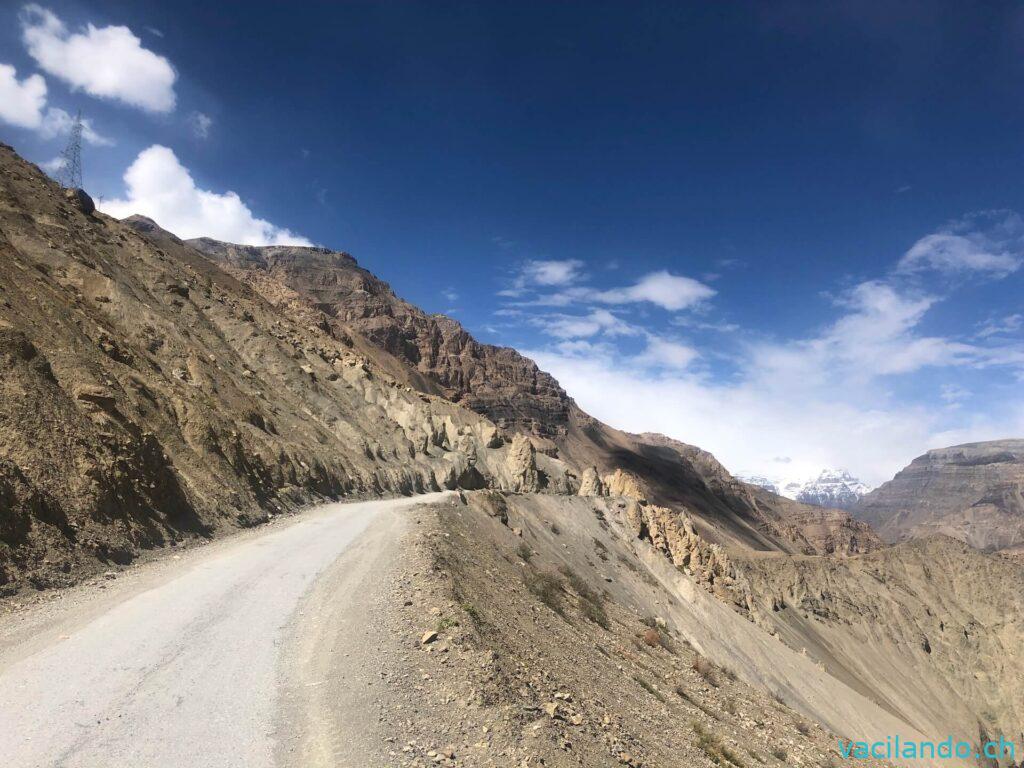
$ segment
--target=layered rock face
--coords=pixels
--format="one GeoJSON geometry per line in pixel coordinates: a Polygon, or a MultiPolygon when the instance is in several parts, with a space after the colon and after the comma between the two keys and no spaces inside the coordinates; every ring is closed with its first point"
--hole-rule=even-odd
{"type": "Polygon", "coordinates": [[[481,344],[471,337],[456,320],[440,315],[430,315],[395,296],[389,285],[358,266],[352,256],[324,249],[277,246],[263,247],[240,246],[203,238],[189,242],[214,260],[231,268],[270,301],[281,306],[293,298],[280,289],[283,285],[324,313],[331,324],[347,332],[355,332],[422,375],[409,383],[427,391],[433,391],[488,417],[498,425],[549,437],[565,433],[570,400],[555,380],[513,349],[481,344]]]}
{"type": "Polygon", "coordinates": [[[931,451],[916,459],[889,481],[863,498],[852,511],[856,516],[874,526],[884,538],[894,541],[944,534],[983,550],[1019,550],[1024,547],[1024,440],[1002,440],[961,445],[931,451]]]}

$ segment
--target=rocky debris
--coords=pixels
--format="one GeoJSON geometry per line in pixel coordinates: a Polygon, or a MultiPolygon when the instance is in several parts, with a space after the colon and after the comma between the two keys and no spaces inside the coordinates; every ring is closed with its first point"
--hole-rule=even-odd
{"type": "Polygon", "coordinates": [[[599,597],[608,619],[606,630],[582,615],[589,602],[580,595],[594,575],[580,556],[593,531],[572,524],[559,537],[540,536],[556,509],[564,508],[566,521],[574,521],[598,501],[567,497],[517,495],[508,499],[508,513],[537,547],[529,564],[507,556],[520,542],[476,501],[494,492],[467,495],[470,504],[439,504],[415,526],[415,556],[402,561],[406,580],[397,594],[414,593],[405,638],[429,615],[457,624],[447,653],[424,647],[413,664],[390,658],[383,666],[380,741],[390,748],[388,765],[456,764],[470,766],[662,766],[672,768],[712,765],[827,765],[835,739],[825,730],[698,655],[671,623],[653,618],[655,606],[668,598],[622,538],[608,539],[618,577],[599,597]],[[560,613],[549,608],[545,591],[532,591],[524,585],[524,568],[562,576],[560,613]],[[649,622],[658,628],[659,642],[644,643],[649,622]]]}
{"type": "Polygon", "coordinates": [[[581,496],[601,496],[605,495],[604,485],[595,467],[592,466],[585,469],[582,474],[578,494],[581,496]]]}
{"type": "Polygon", "coordinates": [[[516,434],[513,439],[508,451],[505,461],[505,468],[509,478],[509,489],[515,492],[526,493],[535,492],[540,489],[540,478],[537,467],[535,448],[530,438],[522,434],[516,434]]]}
{"type": "Polygon", "coordinates": [[[1024,440],[1001,440],[992,442],[974,443],[933,450],[915,459],[891,480],[865,496],[852,510],[855,516],[871,525],[887,540],[896,541],[942,534],[958,539],[984,551],[1013,550],[1024,544],[1024,440]]]}

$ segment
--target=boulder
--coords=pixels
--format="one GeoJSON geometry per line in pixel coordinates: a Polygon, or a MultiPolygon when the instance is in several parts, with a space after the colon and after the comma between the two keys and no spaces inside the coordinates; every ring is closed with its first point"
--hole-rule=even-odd
{"type": "Polygon", "coordinates": [[[86,215],[92,215],[95,210],[95,204],[91,197],[83,190],[78,188],[74,188],[65,190],[64,195],[66,200],[79,210],[86,215]]]}

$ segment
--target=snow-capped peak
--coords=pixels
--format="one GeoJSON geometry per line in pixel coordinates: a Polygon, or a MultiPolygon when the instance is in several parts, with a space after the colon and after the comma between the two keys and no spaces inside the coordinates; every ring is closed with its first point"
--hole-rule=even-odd
{"type": "Polygon", "coordinates": [[[861,497],[869,492],[871,488],[844,469],[823,469],[815,479],[808,480],[794,479],[778,479],[755,475],[737,476],[743,481],[789,498],[805,503],[829,508],[850,509],[861,497]]]}

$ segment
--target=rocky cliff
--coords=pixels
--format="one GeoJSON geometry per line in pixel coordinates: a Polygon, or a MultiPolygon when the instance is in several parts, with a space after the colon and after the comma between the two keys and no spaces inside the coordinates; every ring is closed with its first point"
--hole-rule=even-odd
{"type": "Polygon", "coordinates": [[[497,424],[548,438],[566,432],[570,400],[555,380],[513,349],[481,344],[471,337],[457,321],[442,315],[430,315],[395,296],[389,285],[358,266],[352,256],[324,249],[278,246],[257,248],[230,244],[204,238],[190,241],[193,246],[248,281],[269,300],[281,306],[296,294],[322,312],[331,326],[360,335],[398,360],[398,370],[408,366],[420,375],[410,380],[411,385],[437,393],[486,416],[497,424]]]}
{"type": "Polygon", "coordinates": [[[875,527],[883,537],[892,541],[925,537],[939,533],[964,541],[981,550],[1018,550],[1024,546],[1024,440],[1002,440],[989,442],[965,444],[931,451],[917,458],[891,480],[863,498],[853,509],[854,515],[875,527]]]}

